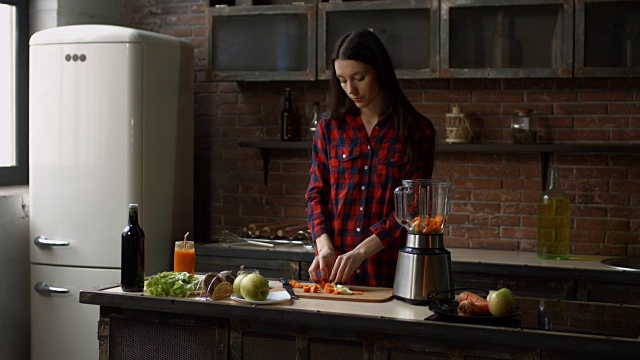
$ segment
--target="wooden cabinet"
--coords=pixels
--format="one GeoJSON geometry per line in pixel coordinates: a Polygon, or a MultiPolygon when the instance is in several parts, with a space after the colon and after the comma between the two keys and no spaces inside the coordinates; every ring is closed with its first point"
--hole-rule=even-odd
{"type": "Polygon", "coordinates": [[[640,76],[640,2],[633,0],[576,0],[575,13],[575,76],[584,77],[640,76]]]}
{"type": "Polygon", "coordinates": [[[363,1],[318,3],[318,79],[328,79],[331,71],[331,57],[337,40],[347,32],[360,29],[369,29],[376,33],[390,53],[398,78],[430,78],[438,76],[438,32],[439,0],[395,0],[391,1],[363,1]]]}
{"type": "Polygon", "coordinates": [[[441,7],[441,77],[487,77],[491,78],[514,77],[572,77],[573,19],[573,0],[531,0],[524,2],[517,2],[501,0],[442,0],[441,7]]]}
{"type": "Polygon", "coordinates": [[[547,360],[575,358],[598,359],[636,359],[640,348],[638,320],[640,306],[563,301],[550,302],[539,298],[517,297],[521,314],[514,318],[476,319],[465,320],[431,314],[426,307],[408,305],[397,300],[379,304],[361,303],[357,306],[341,301],[299,299],[287,304],[271,306],[237,304],[232,301],[203,301],[198,299],[164,298],[103,290],[81,290],[80,303],[100,305],[100,318],[98,323],[99,359],[203,359],[260,360],[305,359],[309,360],[340,359],[486,359],[542,359],[547,360]]]}
{"type": "Polygon", "coordinates": [[[165,311],[146,311],[130,309],[106,307],[101,307],[98,325],[99,359],[188,359],[192,360],[201,359],[225,359],[229,357],[228,351],[229,335],[229,320],[224,318],[185,314],[179,316],[165,311]]]}
{"type": "Polygon", "coordinates": [[[633,0],[529,0],[516,2],[508,0],[418,0],[324,1],[256,0],[249,6],[210,7],[207,11],[208,46],[207,61],[209,80],[229,81],[315,80],[329,78],[330,60],[336,40],[348,31],[367,28],[377,33],[389,50],[398,78],[536,78],[612,76],[640,76],[640,2],[633,0]]]}
{"type": "Polygon", "coordinates": [[[257,81],[280,80],[314,80],[316,76],[316,5],[303,3],[290,5],[241,6],[225,7],[212,7],[207,9],[208,52],[207,57],[208,75],[211,80],[227,81],[232,80],[257,81]]]}

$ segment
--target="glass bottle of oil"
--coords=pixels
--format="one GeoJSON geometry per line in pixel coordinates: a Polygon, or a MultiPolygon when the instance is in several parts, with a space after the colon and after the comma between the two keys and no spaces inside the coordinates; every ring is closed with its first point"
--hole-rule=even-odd
{"type": "Polygon", "coordinates": [[[537,256],[543,259],[553,259],[555,260],[568,259],[570,243],[569,239],[570,217],[569,198],[560,186],[559,173],[559,169],[555,168],[551,168],[550,173],[550,180],[548,188],[543,193],[540,198],[538,206],[538,233],[537,256]]]}

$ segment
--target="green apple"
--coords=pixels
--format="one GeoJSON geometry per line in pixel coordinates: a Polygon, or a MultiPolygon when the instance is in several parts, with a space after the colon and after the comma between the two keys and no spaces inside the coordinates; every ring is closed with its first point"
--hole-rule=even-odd
{"type": "Polygon", "coordinates": [[[240,298],[244,298],[241,291],[241,286],[242,280],[249,274],[241,274],[237,276],[233,283],[233,292],[236,296],[240,298]]]}
{"type": "Polygon", "coordinates": [[[512,314],[515,312],[517,304],[516,299],[512,291],[507,288],[502,288],[496,291],[491,291],[487,297],[489,304],[489,309],[490,313],[494,316],[503,316],[512,314]]]}
{"type": "Polygon", "coordinates": [[[241,279],[240,291],[243,297],[248,300],[255,301],[262,301],[266,299],[270,291],[268,282],[261,274],[257,273],[252,273],[241,279]]]}

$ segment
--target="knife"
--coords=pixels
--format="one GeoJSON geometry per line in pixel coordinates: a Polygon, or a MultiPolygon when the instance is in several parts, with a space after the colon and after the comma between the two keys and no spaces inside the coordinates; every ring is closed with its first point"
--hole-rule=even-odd
{"type": "Polygon", "coordinates": [[[298,297],[294,292],[291,285],[290,284],[285,278],[281,277],[280,280],[283,286],[283,287],[288,293],[291,297],[293,299],[298,299],[298,297]]]}

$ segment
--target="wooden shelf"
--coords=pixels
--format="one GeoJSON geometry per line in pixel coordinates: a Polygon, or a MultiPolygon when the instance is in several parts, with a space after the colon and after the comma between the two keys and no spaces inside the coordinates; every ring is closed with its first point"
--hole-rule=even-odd
{"type": "MultiPolygon", "coordinates": [[[[546,188],[547,179],[546,176],[549,165],[549,158],[552,153],[640,153],[640,144],[599,144],[512,144],[508,143],[502,144],[453,144],[439,143],[437,146],[437,152],[444,153],[484,153],[507,154],[513,153],[526,154],[534,154],[539,153],[541,157],[542,181],[542,190],[546,188]]],[[[297,149],[310,150],[312,143],[309,141],[302,141],[288,142],[273,140],[264,140],[262,141],[246,141],[238,143],[240,147],[246,147],[257,148],[261,150],[263,158],[264,183],[268,184],[268,167],[270,159],[270,153],[271,149],[297,149]]]]}
{"type": "Polygon", "coordinates": [[[640,145],[619,145],[597,144],[437,144],[437,151],[445,153],[465,153],[470,152],[493,153],[627,153],[638,152],[640,149],[640,145]]]}
{"type": "Polygon", "coordinates": [[[310,150],[311,148],[312,142],[308,141],[288,141],[267,140],[263,141],[253,141],[239,142],[239,147],[244,147],[257,148],[261,150],[263,161],[263,172],[264,184],[268,185],[268,178],[271,149],[288,149],[292,150],[299,149],[303,149],[310,150]]]}
{"type": "Polygon", "coordinates": [[[288,141],[268,140],[263,141],[253,141],[239,142],[239,147],[249,147],[263,149],[311,149],[312,142],[308,141],[288,141]]]}

